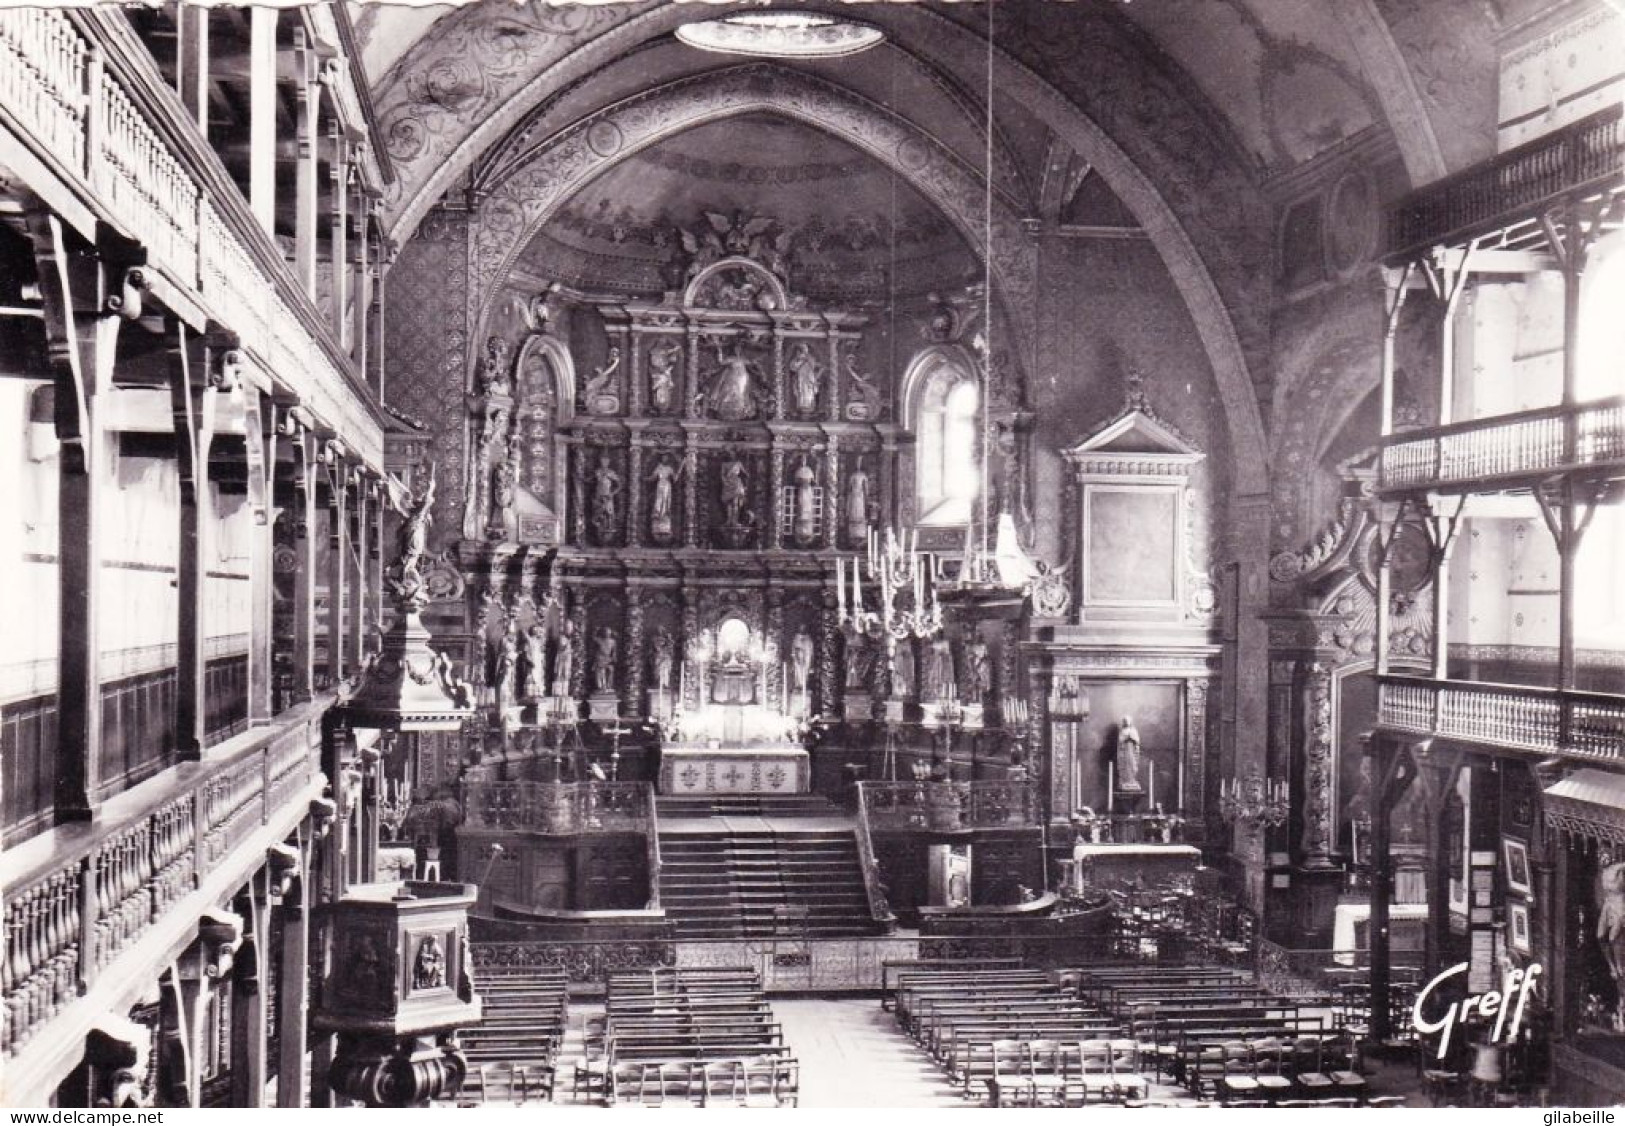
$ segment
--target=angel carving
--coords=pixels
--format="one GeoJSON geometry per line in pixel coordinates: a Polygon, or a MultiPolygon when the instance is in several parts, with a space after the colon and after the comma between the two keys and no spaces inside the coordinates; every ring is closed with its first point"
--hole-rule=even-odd
{"type": "Polygon", "coordinates": [[[684,250],[689,257],[684,281],[690,281],[707,268],[726,256],[727,252],[719,232],[705,229],[695,232],[677,228],[684,250]]]}
{"type": "Polygon", "coordinates": [[[619,400],[614,387],[615,373],[620,365],[621,355],[619,347],[611,345],[606,363],[594,371],[587,379],[583,391],[583,397],[590,413],[599,414],[613,413],[619,409],[619,400]]]}
{"type": "Polygon", "coordinates": [[[555,314],[554,299],[561,291],[561,283],[553,282],[524,302],[516,302],[515,307],[525,325],[528,332],[535,335],[546,335],[552,332],[555,314]]]}

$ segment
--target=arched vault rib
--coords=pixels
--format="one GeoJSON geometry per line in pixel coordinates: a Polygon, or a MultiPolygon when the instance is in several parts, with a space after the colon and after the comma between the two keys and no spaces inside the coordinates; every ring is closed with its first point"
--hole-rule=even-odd
{"type": "Polygon", "coordinates": [[[504,279],[511,273],[521,253],[559,207],[609,167],[671,136],[712,121],[753,112],[777,113],[820,129],[862,151],[905,179],[950,220],[975,253],[990,263],[995,292],[1020,344],[1015,350],[1025,371],[1032,371],[1037,253],[1017,214],[995,195],[989,244],[984,223],[985,189],[980,172],[964,165],[950,150],[901,118],[837,85],[771,64],[753,63],[676,81],[601,110],[554,136],[481,202],[471,221],[470,322],[482,337],[504,279]]]}

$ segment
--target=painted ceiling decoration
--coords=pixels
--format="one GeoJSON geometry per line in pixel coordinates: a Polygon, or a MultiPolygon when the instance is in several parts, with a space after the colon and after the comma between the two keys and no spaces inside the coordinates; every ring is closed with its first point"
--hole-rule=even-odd
{"type": "Polygon", "coordinates": [[[789,59],[836,58],[856,54],[878,45],[884,38],[882,31],[866,25],[816,14],[775,10],[738,13],[682,25],[675,32],[678,39],[691,47],[723,54],[789,59]]]}

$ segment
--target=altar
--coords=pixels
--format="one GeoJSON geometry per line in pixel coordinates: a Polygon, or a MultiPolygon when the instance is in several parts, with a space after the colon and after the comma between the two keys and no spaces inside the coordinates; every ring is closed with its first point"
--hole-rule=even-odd
{"type": "Polygon", "coordinates": [[[1140,881],[1149,886],[1188,881],[1195,873],[1201,862],[1200,850],[1191,845],[1144,843],[1125,844],[1113,843],[1077,843],[1073,850],[1071,874],[1074,890],[1081,892],[1086,886],[1140,881]]]}
{"type": "Polygon", "coordinates": [[[669,795],[700,794],[795,794],[810,790],[811,771],[810,758],[806,750],[795,744],[740,747],[726,747],[709,744],[673,744],[662,747],[658,777],[659,793],[669,795]]]}

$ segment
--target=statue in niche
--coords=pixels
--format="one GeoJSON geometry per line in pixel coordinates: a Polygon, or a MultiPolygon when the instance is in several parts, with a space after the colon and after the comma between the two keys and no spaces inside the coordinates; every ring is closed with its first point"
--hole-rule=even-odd
{"type": "Polygon", "coordinates": [[[661,695],[665,695],[670,691],[675,657],[675,641],[671,631],[662,628],[656,635],[652,657],[654,679],[657,690],[661,695]]]}
{"type": "Polygon", "coordinates": [[[546,632],[541,624],[537,623],[526,632],[524,649],[525,663],[524,686],[524,696],[529,699],[536,699],[545,695],[546,681],[546,632]]]}
{"type": "Polygon", "coordinates": [[[518,432],[510,435],[504,452],[492,470],[492,497],[487,528],[488,539],[500,540],[506,537],[513,513],[517,486],[519,454],[518,432]]]}
{"type": "Polygon", "coordinates": [[[969,704],[983,704],[991,687],[990,678],[989,652],[987,644],[978,638],[967,647],[966,652],[969,704]]]}
{"type": "Polygon", "coordinates": [[[857,351],[854,346],[844,352],[844,367],[853,392],[858,396],[856,401],[848,401],[845,410],[847,419],[854,421],[870,421],[880,416],[881,393],[873,378],[861,372],[857,365],[857,351]]]}
{"type": "Polygon", "coordinates": [[[569,696],[574,664],[575,627],[573,622],[565,620],[555,640],[554,645],[552,696],[563,698],[569,696]]]}
{"type": "Polygon", "coordinates": [[[655,465],[649,477],[653,484],[650,507],[650,536],[658,542],[669,541],[674,535],[673,506],[675,484],[688,467],[686,462],[674,464],[670,459],[662,458],[655,465]]]}
{"type": "Polygon", "coordinates": [[[811,637],[803,630],[799,630],[791,642],[791,664],[792,684],[794,692],[803,696],[807,694],[814,653],[814,646],[811,637]]]}
{"type": "Polygon", "coordinates": [[[850,541],[854,544],[862,544],[866,539],[869,526],[870,480],[864,458],[859,457],[848,479],[846,513],[847,530],[850,541]]]}
{"type": "Polygon", "coordinates": [[[1121,718],[1116,736],[1115,760],[1116,768],[1116,783],[1119,793],[1139,793],[1143,788],[1140,778],[1142,752],[1140,736],[1130,716],[1126,715],[1121,718]]]}
{"type": "Polygon", "coordinates": [[[677,380],[676,365],[681,353],[681,345],[674,339],[668,337],[650,349],[648,356],[652,405],[658,411],[664,413],[671,411],[676,403],[677,380]]]}
{"type": "Polygon", "coordinates": [[[595,370],[585,383],[583,397],[588,413],[595,415],[612,415],[618,413],[620,408],[620,398],[614,386],[615,375],[620,363],[621,356],[619,347],[611,346],[605,364],[595,370]]]}
{"type": "Polygon", "coordinates": [[[891,696],[896,699],[910,699],[914,694],[915,660],[912,642],[906,638],[898,641],[892,654],[891,675],[891,696]]]}
{"type": "Polygon", "coordinates": [[[507,340],[499,336],[491,336],[487,342],[479,382],[479,393],[486,396],[510,397],[512,393],[512,384],[509,366],[510,345],[507,340]]]}
{"type": "Polygon", "coordinates": [[[756,414],[758,397],[754,364],[744,356],[742,345],[735,344],[731,355],[725,355],[720,341],[714,343],[718,365],[712,372],[706,388],[701,397],[701,405],[721,419],[735,421],[751,418],[756,414]]]}
{"type": "Polygon", "coordinates": [[[823,378],[823,369],[814,356],[809,343],[802,341],[796,344],[787,365],[791,377],[797,408],[804,416],[815,412],[823,378]]]}
{"type": "Polygon", "coordinates": [[[955,691],[955,682],[952,647],[948,638],[939,636],[931,644],[928,650],[924,686],[927,696],[934,700],[952,699],[955,691]]]}
{"type": "Polygon", "coordinates": [[[747,527],[745,507],[748,501],[749,491],[748,471],[743,463],[735,458],[722,466],[720,476],[720,499],[724,514],[725,526],[730,529],[742,529],[747,527]]]}
{"type": "Polygon", "coordinates": [[[593,663],[593,679],[595,692],[601,694],[610,694],[615,692],[616,670],[618,643],[615,631],[607,625],[600,628],[595,638],[595,647],[593,663]]]}
{"type": "Polygon", "coordinates": [[[1605,962],[1620,998],[1615,1018],[1615,1027],[1625,1027],[1625,859],[1614,859],[1604,852],[1599,857],[1599,870],[1596,884],[1597,936],[1605,962]]]}
{"type": "Polygon", "coordinates": [[[519,658],[519,641],[515,622],[510,619],[497,645],[492,682],[495,689],[497,710],[501,712],[517,703],[516,692],[519,658]]]}
{"type": "Polygon", "coordinates": [[[441,988],[446,985],[444,954],[436,937],[431,935],[424,938],[419,944],[414,964],[412,986],[414,990],[423,990],[441,988]]]}
{"type": "Polygon", "coordinates": [[[815,490],[816,472],[811,464],[810,458],[805,455],[795,472],[794,499],[794,534],[798,543],[805,545],[816,541],[818,530],[815,506],[815,490]]]}
{"type": "Polygon", "coordinates": [[[608,452],[600,454],[599,464],[594,472],[594,486],[592,510],[595,535],[600,544],[610,543],[614,539],[618,525],[618,506],[622,485],[621,477],[610,464],[608,452]]]}
{"type": "Polygon", "coordinates": [[[867,638],[857,631],[848,631],[847,635],[845,668],[846,676],[845,686],[848,692],[863,692],[868,690],[871,677],[873,658],[867,638]]]}

